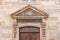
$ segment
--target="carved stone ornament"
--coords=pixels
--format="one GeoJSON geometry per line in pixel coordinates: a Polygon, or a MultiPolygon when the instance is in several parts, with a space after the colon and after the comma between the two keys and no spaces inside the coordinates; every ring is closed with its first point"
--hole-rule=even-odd
{"type": "MultiPolygon", "coordinates": [[[[47,16],[49,15],[45,13],[40,10],[39,10],[36,8],[30,5],[29,5],[25,7],[20,10],[19,10],[11,15],[14,20],[14,18],[16,19],[20,18],[18,19],[35,19],[33,18],[38,19],[36,18],[41,19],[49,17],[47,16]]],[[[15,23],[13,23],[13,32],[14,30],[13,34],[14,32],[14,37],[15,39],[13,40],[16,40],[17,28],[17,22],[15,23]]],[[[44,23],[42,23],[43,29],[42,27],[42,31],[43,35],[42,33],[43,37],[45,37],[45,30],[46,24],[44,23]]]]}
{"type": "Polygon", "coordinates": [[[37,16],[42,17],[42,16],[46,18],[48,17],[48,14],[40,10],[39,10],[36,8],[30,5],[27,6],[19,10],[11,15],[13,18],[16,18],[24,16],[26,17],[27,16],[37,16]]]}

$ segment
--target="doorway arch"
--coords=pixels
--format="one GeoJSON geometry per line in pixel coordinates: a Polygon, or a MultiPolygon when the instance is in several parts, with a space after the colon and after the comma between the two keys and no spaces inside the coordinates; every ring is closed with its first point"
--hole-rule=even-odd
{"type": "Polygon", "coordinates": [[[40,40],[40,28],[31,26],[26,26],[19,28],[19,38],[20,36],[19,40],[40,40]]]}

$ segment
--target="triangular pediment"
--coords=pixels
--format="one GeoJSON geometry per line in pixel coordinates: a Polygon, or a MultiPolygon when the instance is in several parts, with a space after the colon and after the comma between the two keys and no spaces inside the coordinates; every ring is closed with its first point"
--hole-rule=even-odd
{"type": "Polygon", "coordinates": [[[14,16],[43,16],[43,14],[41,14],[34,10],[30,8],[28,8],[28,9],[23,11],[23,12],[17,14],[14,16]]]}
{"type": "Polygon", "coordinates": [[[12,17],[24,16],[43,16],[47,17],[49,15],[44,12],[40,10],[39,10],[36,8],[30,5],[29,5],[25,7],[20,10],[19,10],[16,12],[12,14],[12,17]]]}

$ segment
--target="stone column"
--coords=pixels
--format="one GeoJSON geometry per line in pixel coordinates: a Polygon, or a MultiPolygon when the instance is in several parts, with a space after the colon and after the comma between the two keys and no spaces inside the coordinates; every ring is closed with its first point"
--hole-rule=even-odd
{"type": "Polygon", "coordinates": [[[13,27],[13,40],[16,40],[17,28],[16,18],[15,20],[14,18],[13,27]]]}
{"type": "Polygon", "coordinates": [[[46,40],[46,24],[44,19],[43,18],[42,27],[42,34],[43,40],[46,40]]]}

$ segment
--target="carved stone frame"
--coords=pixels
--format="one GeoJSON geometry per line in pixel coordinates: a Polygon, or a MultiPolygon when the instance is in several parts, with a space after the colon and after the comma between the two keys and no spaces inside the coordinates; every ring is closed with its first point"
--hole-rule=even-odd
{"type": "MultiPolygon", "coordinates": [[[[20,16],[16,16],[17,14],[20,14],[20,12],[21,10],[18,11],[18,12],[15,12],[12,16],[13,19],[13,39],[12,40],[19,40],[19,33],[18,33],[19,29],[21,26],[27,26],[27,25],[20,25],[16,22],[17,20],[16,20],[18,18],[18,19],[42,19],[42,23],[39,23],[39,25],[38,24],[37,25],[33,25],[34,26],[40,27],[40,29],[41,31],[40,31],[40,35],[42,35],[40,36],[41,38],[40,40],[46,40],[46,21],[45,20],[48,16],[46,13],[42,12],[37,9],[36,10],[39,11],[39,13],[41,13],[43,16],[40,15],[40,16],[33,16],[34,15],[26,16],[26,15],[25,16],[21,16],[21,15],[20,16]],[[39,25],[41,25],[39,26],[39,25]],[[38,26],[37,26],[38,25],[38,26]],[[20,26],[20,27],[19,26],[20,26]],[[40,27],[41,26],[41,27],[40,27]]],[[[29,5],[22,10],[25,10],[26,8],[32,8],[35,9],[35,8],[29,5]]],[[[36,24],[36,23],[35,24],[36,24]]]]}
{"type": "MultiPolygon", "coordinates": [[[[38,23],[38,26],[37,26],[37,24],[35,23],[36,25],[32,25],[32,26],[40,27],[40,38],[41,38],[41,40],[46,40],[46,33],[45,32],[46,32],[46,24],[43,18],[43,22],[42,23],[38,23]],[[40,26],[39,26],[40,25],[40,26]]],[[[19,36],[18,35],[20,34],[18,33],[19,32],[19,28],[24,26],[29,26],[29,25],[19,25],[18,23],[16,23],[16,19],[15,22],[13,23],[13,40],[19,40],[19,36]]],[[[21,23],[20,23],[21,24],[21,23]]]]}

